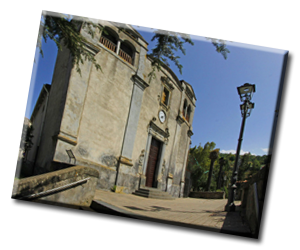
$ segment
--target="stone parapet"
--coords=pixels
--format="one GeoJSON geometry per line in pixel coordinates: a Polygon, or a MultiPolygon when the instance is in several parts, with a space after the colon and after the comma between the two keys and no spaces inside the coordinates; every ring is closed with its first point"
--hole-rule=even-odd
{"type": "Polygon", "coordinates": [[[88,167],[76,166],[65,169],[30,177],[15,181],[12,198],[24,200],[47,201],[58,205],[61,204],[76,206],[82,206],[89,207],[94,196],[99,175],[99,171],[88,167]]]}
{"type": "Polygon", "coordinates": [[[252,233],[255,235],[258,235],[259,231],[262,212],[264,203],[266,188],[267,181],[269,169],[268,167],[264,167],[256,174],[250,179],[243,183],[240,188],[241,192],[241,204],[242,214],[249,225],[252,233]]]}

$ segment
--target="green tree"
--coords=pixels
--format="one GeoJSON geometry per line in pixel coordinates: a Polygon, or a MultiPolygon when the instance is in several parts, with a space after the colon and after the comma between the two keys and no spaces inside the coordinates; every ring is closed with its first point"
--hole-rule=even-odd
{"type": "MultiPolygon", "coordinates": [[[[43,57],[42,42],[43,38],[46,43],[49,38],[56,43],[57,48],[61,51],[64,46],[69,50],[72,56],[72,62],[75,67],[77,72],[81,75],[80,64],[84,64],[85,59],[93,63],[97,70],[101,70],[101,66],[96,61],[92,53],[86,49],[87,40],[81,35],[80,30],[81,28],[85,28],[88,34],[93,38],[97,30],[101,31],[103,29],[100,26],[84,18],[78,17],[74,18],[69,15],[43,12],[40,24],[40,29],[38,37],[37,45],[43,57]]],[[[182,44],[187,43],[193,45],[193,43],[189,36],[181,33],[158,30],[154,34],[152,41],[156,40],[156,45],[151,54],[152,60],[152,70],[149,75],[150,81],[155,75],[155,71],[160,71],[163,64],[169,65],[168,60],[174,63],[182,74],[182,66],[179,62],[179,56],[175,54],[179,50],[185,55],[185,50],[182,44]]],[[[224,40],[220,40],[209,38],[216,49],[217,52],[222,54],[225,59],[227,58],[227,54],[230,51],[226,48],[226,44],[224,40]]]]}
{"type": "MultiPolygon", "coordinates": [[[[215,148],[216,144],[213,142],[207,142],[202,148],[201,144],[192,148],[191,149],[189,153],[189,159],[188,168],[191,172],[192,183],[192,187],[194,191],[204,190],[206,187],[210,163],[211,162],[209,156],[211,151],[215,148]]],[[[215,186],[213,182],[211,186],[215,186]]]]}
{"type": "Polygon", "coordinates": [[[235,155],[234,155],[230,153],[228,156],[228,159],[232,162],[236,161],[235,160],[235,155]]]}
{"type": "Polygon", "coordinates": [[[245,178],[245,173],[250,169],[252,162],[251,164],[250,157],[250,153],[248,153],[243,155],[239,158],[241,159],[240,161],[240,165],[238,171],[238,179],[236,180],[244,180],[245,178]]]}
{"type": "Polygon", "coordinates": [[[54,41],[59,51],[64,47],[67,48],[72,56],[72,64],[76,67],[76,71],[81,74],[80,68],[80,64],[83,64],[85,60],[87,60],[93,63],[97,70],[101,70],[101,66],[97,62],[93,55],[85,46],[90,43],[80,34],[80,28],[86,28],[89,35],[93,38],[97,29],[100,31],[102,30],[100,26],[92,22],[87,22],[82,18],[73,18],[69,15],[60,14],[58,15],[54,15],[45,13],[42,16],[40,23],[40,29],[38,37],[37,45],[43,57],[42,42],[42,38],[46,43],[49,38],[54,41]]]}
{"type": "Polygon", "coordinates": [[[209,157],[209,158],[211,161],[210,165],[209,174],[208,178],[207,183],[206,191],[210,191],[211,182],[213,171],[214,164],[215,160],[217,160],[219,156],[219,149],[214,149],[216,150],[211,151],[209,157]]]}
{"type": "Polygon", "coordinates": [[[210,40],[218,53],[222,53],[220,54],[225,58],[223,59],[227,59],[227,54],[231,52],[226,48],[226,41],[221,39],[209,38],[206,39],[210,40]]]}
{"type": "Polygon", "coordinates": [[[176,65],[179,70],[180,74],[182,74],[182,66],[179,62],[179,56],[174,54],[179,50],[185,55],[184,43],[188,43],[194,46],[194,44],[188,35],[183,34],[175,32],[156,30],[154,35],[151,41],[156,40],[156,47],[152,51],[150,55],[152,58],[152,70],[149,74],[150,82],[155,76],[155,70],[160,71],[163,65],[164,64],[169,66],[168,60],[172,61],[176,65]]]}

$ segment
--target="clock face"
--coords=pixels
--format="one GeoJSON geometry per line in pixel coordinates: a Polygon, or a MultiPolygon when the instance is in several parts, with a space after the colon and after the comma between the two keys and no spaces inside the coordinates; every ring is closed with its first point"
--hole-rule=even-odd
{"type": "Polygon", "coordinates": [[[159,119],[163,124],[166,118],[166,115],[164,111],[161,110],[159,113],[159,119]]]}

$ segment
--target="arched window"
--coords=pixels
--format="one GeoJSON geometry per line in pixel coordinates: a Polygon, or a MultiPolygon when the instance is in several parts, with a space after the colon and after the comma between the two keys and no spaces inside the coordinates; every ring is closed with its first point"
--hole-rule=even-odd
{"type": "Polygon", "coordinates": [[[186,119],[189,123],[190,119],[191,111],[191,106],[189,105],[187,109],[186,119]]]}
{"type": "Polygon", "coordinates": [[[100,43],[101,43],[110,50],[114,52],[118,51],[117,50],[118,36],[110,29],[106,27],[105,28],[102,32],[102,35],[100,39],[100,43]]]}
{"type": "Polygon", "coordinates": [[[187,101],[185,98],[182,112],[183,117],[186,117],[187,109],[187,101]]]}
{"type": "Polygon", "coordinates": [[[122,41],[119,52],[119,56],[129,63],[133,65],[134,53],[134,48],[129,42],[125,41],[123,43],[122,41]]]}

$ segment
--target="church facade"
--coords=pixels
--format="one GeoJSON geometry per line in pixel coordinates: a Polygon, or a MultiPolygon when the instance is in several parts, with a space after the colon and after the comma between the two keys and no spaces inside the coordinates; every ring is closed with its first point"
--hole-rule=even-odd
{"type": "MultiPolygon", "coordinates": [[[[97,188],[110,190],[114,188],[116,192],[132,193],[140,187],[150,187],[169,192],[173,197],[183,197],[186,165],[192,132],[192,124],[195,108],[196,98],[192,86],[183,80],[179,80],[175,74],[166,66],[156,73],[156,77],[149,82],[148,74],[152,71],[151,59],[147,54],[147,43],[141,35],[132,27],[99,20],[99,25],[105,28],[105,32],[97,32],[94,38],[89,37],[85,29],[81,29],[81,34],[85,36],[88,41],[86,47],[92,54],[103,70],[98,70],[87,60],[81,67],[81,76],[72,66],[70,53],[66,50],[58,52],[51,88],[47,101],[43,100],[44,105],[35,105],[41,111],[45,112],[43,122],[32,120],[34,128],[39,130],[43,123],[38,148],[35,148],[34,161],[36,174],[55,170],[57,163],[88,166],[96,169],[101,173],[97,188]]],[[[38,115],[39,110],[33,112],[38,115]]]]}

